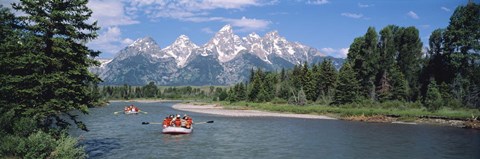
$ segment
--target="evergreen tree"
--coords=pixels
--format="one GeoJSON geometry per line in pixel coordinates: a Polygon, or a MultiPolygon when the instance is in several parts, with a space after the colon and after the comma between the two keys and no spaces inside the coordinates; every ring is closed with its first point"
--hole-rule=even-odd
{"type": "Polygon", "coordinates": [[[376,92],[378,100],[381,102],[391,99],[392,93],[391,94],[392,87],[390,83],[390,79],[388,78],[389,74],[385,71],[382,71],[382,74],[377,85],[376,92]]]}
{"type": "Polygon", "coordinates": [[[442,98],[437,85],[435,81],[433,80],[431,80],[431,82],[428,87],[427,93],[425,97],[424,102],[425,107],[431,111],[435,111],[441,108],[443,104],[442,98]]]}
{"type": "Polygon", "coordinates": [[[320,93],[319,95],[329,98],[332,97],[335,91],[334,90],[336,86],[337,78],[337,72],[333,63],[330,59],[325,59],[321,64],[319,68],[319,78],[317,84],[319,85],[318,88],[320,89],[320,93]]]}
{"type": "Polygon", "coordinates": [[[290,85],[288,81],[284,81],[280,83],[279,86],[276,96],[283,99],[288,100],[290,98],[291,94],[291,90],[293,89],[291,85],[290,85]]]}
{"type": "Polygon", "coordinates": [[[262,85],[263,82],[262,79],[263,74],[261,70],[259,68],[254,74],[254,76],[253,81],[250,81],[248,95],[248,100],[251,101],[257,101],[258,95],[263,86],[262,85]]]}
{"type": "MultiPolygon", "coordinates": [[[[149,98],[153,98],[157,96],[158,89],[154,82],[152,81],[153,82],[149,82],[149,84],[148,84],[144,86],[143,86],[142,90],[143,90],[144,97],[149,98]]],[[[191,87],[190,88],[191,90],[191,87]]]]}
{"type": "Polygon", "coordinates": [[[405,78],[403,74],[399,69],[398,66],[394,66],[390,71],[391,79],[391,84],[392,88],[391,93],[391,99],[394,100],[398,100],[403,101],[407,100],[408,97],[409,87],[408,83],[405,78]]]}
{"type": "Polygon", "coordinates": [[[276,88],[275,90],[275,85],[277,80],[277,76],[276,73],[268,73],[265,78],[263,85],[263,87],[265,91],[265,101],[269,101],[273,99],[275,96],[276,88]]]}
{"type": "Polygon", "coordinates": [[[5,77],[5,83],[11,86],[15,85],[12,80],[17,77],[24,79],[28,78],[29,82],[20,87],[16,86],[11,88],[29,88],[24,90],[29,94],[18,92],[17,97],[23,99],[12,102],[19,104],[15,113],[17,117],[30,117],[35,120],[42,129],[51,129],[54,124],[60,129],[65,129],[70,124],[62,116],[68,116],[80,128],[87,130],[85,126],[81,121],[77,121],[75,115],[69,114],[73,110],[78,110],[87,114],[88,108],[98,104],[98,99],[91,91],[90,87],[97,84],[100,80],[99,78],[88,71],[88,67],[100,64],[92,58],[98,56],[99,52],[93,51],[86,47],[85,43],[93,39],[97,36],[96,31],[100,28],[96,27],[96,23],[90,24],[86,22],[90,17],[92,12],[86,5],[88,1],[39,1],[23,0],[19,3],[13,5],[13,8],[25,13],[25,15],[20,17],[23,22],[21,30],[29,35],[21,37],[27,41],[20,40],[14,42],[22,42],[22,45],[27,46],[24,51],[16,49],[14,53],[19,59],[26,70],[20,75],[13,73],[20,70],[2,70],[2,77],[5,77]]]}
{"type": "Polygon", "coordinates": [[[308,100],[315,101],[317,97],[316,95],[315,84],[312,73],[308,66],[307,62],[305,62],[303,66],[301,78],[302,84],[302,88],[306,96],[307,101],[308,100]]]}
{"type": "Polygon", "coordinates": [[[379,51],[379,55],[380,60],[378,62],[381,67],[379,67],[376,77],[376,89],[377,99],[381,101],[389,100],[392,96],[392,85],[391,85],[393,78],[391,78],[391,74],[389,73],[395,65],[395,54],[396,50],[395,49],[394,36],[392,30],[396,26],[387,26],[380,31],[379,51]]]}
{"type": "Polygon", "coordinates": [[[334,97],[334,101],[333,104],[343,104],[355,102],[358,98],[358,91],[359,85],[358,80],[354,77],[356,77],[356,74],[350,64],[350,63],[346,62],[342,67],[339,72],[339,75],[336,90],[334,97]]]}
{"type": "Polygon", "coordinates": [[[352,67],[357,74],[356,78],[360,81],[361,92],[361,96],[366,97],[370,99],[374,99],[375,95],[375,89],[374,80],[379,68],[378,63],[378,47],[377,49],[378,41],[378,36],[376,32],[374,27],[369,27],[366,34],[362,37],[356,38],[352,44],[351,44],[347,58],[347,62],[348,61],[352,63],[352,67]]]}
{"type": "Polygon", "coordinates": [[[422,55],[423,57],[422,48],[422,44],[419,35],[419,31],[414,27],[408,27],[400,31],[399,36],[396,42],[397,46],[397,51],[399,52],[397,60],[400,70],[404,75],[406,80],[408,81],[410,90],[409,95],[411,100],[416,100],[420,92],[419,84],[418,79],[422,65],[422,55]]]}
{"type": "Polygon", "coordinates": [[[299,90],[302,86],[302,80],[301,76],[302,76],[301,66],[299,65],[295,65],[293,68],[292,73],[290,77],[291,79],[291,83],[293,87],[295,90],[299,90]]]}

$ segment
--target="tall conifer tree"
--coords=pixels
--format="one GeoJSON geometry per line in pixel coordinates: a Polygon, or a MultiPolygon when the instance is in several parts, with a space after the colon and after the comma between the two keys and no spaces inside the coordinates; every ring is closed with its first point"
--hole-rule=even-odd
{"type": "Polygon", "coordinates": [[[98,77],[88,71],[88,67],[93,66],[99,63],[92,58],[98,56],[99,52],[91,50],[84,44],[97,37],[97,32],[98,28],[96,22],[92,23],[87,22],[91,16],[92,12],[86,5],[88,1],[84,0],[58,1],[42,0],[21,0],[21,2],[12,7],[27,14],[20,17],[26,24],[23,29],[34,34],[33,41],[37,42],[38,49],[34,49],[34,56],[39,56],[38,67],[31,67],[35,70],[30,75],[35,77],[37,84],[33,89],[36,89],[37,93],[28,104],[22,111],[22,115],[29,116],[40,122],[43,128],[50,128],[53,119],[59,128],[65,128],[70,124],[61,117],[67,114],[81,128],[86,130],[85,125],[81,122],[76,120],[75,116],[69,113],[73,110],[79,110],[84,113],[87,113],[88,107],[92,107],[98,100],[92,93],[89,87],[97,84],[100,80],[98,77]]]}

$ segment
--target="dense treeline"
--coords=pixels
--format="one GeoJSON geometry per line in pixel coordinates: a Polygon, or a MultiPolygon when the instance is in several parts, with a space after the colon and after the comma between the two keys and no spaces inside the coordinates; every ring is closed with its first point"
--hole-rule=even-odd
{"type": "Polygon", "coordinates": [[[230,90],[228,99],[232,102],[239,101],[251,101],[256,102],[271,101],[278,102],[282,101],[294,104],[303,105],[308,102],[316,102],[335,105],[367,101],[381,102],[390,101],[420,102],[428,109],[432,111],[437,110],[442,107],[454,107],[480,108],[480,9],[480,5],[470,2],[465,6],[459,6],[451,16],[449,26],[445,29],[436,29],[429,38],[429,47],[426,53],[422,52],[422,45],[419,35],[419,31],[414,27],[401,27],[393,25],[386,26],[378,34],[373,26],[368,29],[364,36],[355,38],[350,47],[346,62],[339,71],[335,70],[331,61],[326,60],[321,63],[310,66],[306,64],[296,66],[290,71],[281,70],[281,72],[264,72],[260,69],[252,70],[250,80],[246,83],[238,83],[230,90]]]}
{"type": "Polygon", "coordinates": [[[203,87],[181,86],[183,87],[159,87],[154,84],[154,82],[150,82],[150,83],[144,86],[132,86],[128,85],[118,86],[103,86],[97,90],[101,98],[106,100],[117,99],[125,100],[132,99],[137,99],[141,98],[148,99],[156,99],[160,98],[165,99],[211,99],[214,101],[222,101],[226,99],[228,95],[227,92],[227,88],[217,87],[213,86],[203,87]]]}
{"type": "Polygon", "coordinates": [[[98,93],[95,93],[100,79],[88,71],[88,67],[99,64],[93,58],[98,56],[99,52],[91,50],[84,44],[96,37],[98,28],[96,22],[92,23],[87,22],[93,12],[86,6],[87,0],[55,1],[43,1],[23,0],[11,6],[22,14],[21,16],[16,16],[8,9],[0,6],[0,129],[0,158],[86,158],[85,150],[77,145],[77,140],[68,136],[66,132],[70,124],[74,124],[83,130],[87,130],[86,126],[71,113],[74,109],[84,113],[88,113],[88,108],[98,105],[98,93]]]}

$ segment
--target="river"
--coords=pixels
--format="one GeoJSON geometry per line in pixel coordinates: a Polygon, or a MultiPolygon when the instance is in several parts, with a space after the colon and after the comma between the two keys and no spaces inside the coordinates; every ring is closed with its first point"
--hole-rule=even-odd
{"type": "Polygon", "coordinates": [[[170,107],[175,103],[159,103],[114,102],[105,107],[91,108],[89,115],[81,115],[79,119],[85,122],[90,131],[86,132],[76,129],[71,129],[70,134],[80,138],[80,143],[84,146],[90,158],[230,158],[340,158],[367,158],[371,159],[400,158],[443,158],[476,159],[480,158],[480,131],[450,127],[427,125],[413,125],[378,123],[370,123],[333,120],[287,118],[279,117],[228,117],[178,111],[170,107]],[[167,114],[189,114],[197,122],[214,120],[214,123],[196,124],[191,135],[167,135],[161,133],[161,125],[142,125],[141,122],[161,122],[167,114]],[[132,104],[136,105],[148,114],[126,115],[120,113],[115,116],[113,112],[123,110],[124,106],[132,104]]]}

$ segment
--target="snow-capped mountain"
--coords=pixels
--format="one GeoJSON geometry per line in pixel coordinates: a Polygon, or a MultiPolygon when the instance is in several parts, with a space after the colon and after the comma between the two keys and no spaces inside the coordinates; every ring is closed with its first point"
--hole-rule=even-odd
{"type": "Polygon", "coordinates": [[[180,35],[173,44],[170,45],[163,49],[160,53],[163,54],[163,57],[172,57],[174,58],[176,62],[178,67],[182,67],[186,64],[188,57],[189,57],[199,48],[197,45],[190,41],[190,39],[185,35],[180,35]]]}
{"type": "Polygon", "coordinates": [[[278,31],[273,31],[268,33],[262,37],[255,33],[252,33],[245,37],[240,37],[234,34],[231,25],[226,25],[217,32],[207,43],[200,47],[189,40],[186,35],[181,35],[170,45],[161,50],[152,38],[148,37],[139,39],[119,52],[115,58],[109,61],[103,59],[104,63],[99,67],[91,68],[91,71],[100,75],[104,82],[103,84],[120,85],[124,84],[135,85],[144,85],[151,81],[161,85],[228,85],[240,82],[248,79],[249,73],[252,68],[261,68],[267,71],[274,71],[283,68],[291,69],[294,65],[303,64],[304,61],[316,63],[326,58],[334,59],[334,64],[340,67],[344,60],[325,56],[316,49],[297,42],[291,42],[279,35],[278,31]]]}

